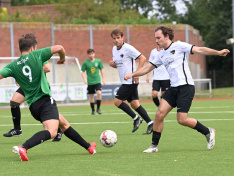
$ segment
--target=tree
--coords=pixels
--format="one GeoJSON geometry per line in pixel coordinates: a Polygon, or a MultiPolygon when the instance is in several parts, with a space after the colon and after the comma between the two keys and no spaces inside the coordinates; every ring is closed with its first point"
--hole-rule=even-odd
{"type": "MultiPolygon", "coordinates": [[[[204,1],[196,0],[191,0],[189,1],[184,1],[188,9],[187,13],[180,19],[182,23],[190,24],[191,25],[200,31],[203,38],[207,47],[213,48],[218,50],[226,48],[232,51],[232,46],[227,46],[225,40],[232,37],[232,17],[231,19],[232,13],[231,4],[232,4],[231,0],[202,0],[204,1]]],[[[224,58],[216,56],[207,56],[207,63],[208,77],[213,78],[212,71],[216,72],[217,87],[225,87],[233,85],[233,74],[232,76],[233,71],[231,65],[233,65],[232,52],[224,58]]]]}
{"type": "Polygon", "coordinates": [[[143,16],[147,18],[148,17],[148,13],[153,10],[153,0],[120,0],[121,4],[121,9],[124,10],[134,10],[139,13],[143,14],[143,16]]]}

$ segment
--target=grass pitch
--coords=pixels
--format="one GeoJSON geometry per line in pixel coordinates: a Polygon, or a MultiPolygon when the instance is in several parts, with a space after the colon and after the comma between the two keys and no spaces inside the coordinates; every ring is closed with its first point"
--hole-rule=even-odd
{"type": "MultiPolygon", "coordinates": [[[[43,129],[42,125],[33,118],[28,109],[22,109],[22,125],[23,135],[19,137],[6,138],[1,135],[12,128],[11,114],[9,109],[1,110],[0,123],[0,163],[1,167],[0,171],[0,175],[31,175],[59,175],[116,176],[169,175],[183,176],[184,175],[213,175],[233,175],[234,169],[234,135],[233,131],[234,127],[234,100],[221,100],[217,101],[194,101],[190,110],[189,116],[197,119],[205,125],[216,129],[216,146],[210,151],[207,150],[207,145],[205,137],[196,131],[178,124],[176,120],[176,113],[175,109],[169,113],[165,120],[164,129],[159,145],[159,153],[143,153],[142,151],[150,147],[152,135],[142,135],[146,130],[147,126],[146,123],[142,123],[139,129],[134,133],[131,132],[133,125],[132,119],[113,105],[102,105],[102,115],[91,115],[90,106],[64,107],[59,107],[60,113],[64,115],[70,123],[72,127],[78,131],[85,140],[97,143],[96,154],[91,155],[84,149],[64,136],[60,142],[52,142],[50,140],[29,150],[28,151],[29,162],[21,162],[17,154],[12,153],[12,147],[23,143],[35,133],[43,129]],[[102,146],[99,140],[101,132],[108,129],[115,131],[118,136],[117,144],[111,148],[106,148],[102,146]]],[[[154,119],[156,108],[153,103],[142,103],[142,105],[147,111],[152,120],[154,119]]]]}

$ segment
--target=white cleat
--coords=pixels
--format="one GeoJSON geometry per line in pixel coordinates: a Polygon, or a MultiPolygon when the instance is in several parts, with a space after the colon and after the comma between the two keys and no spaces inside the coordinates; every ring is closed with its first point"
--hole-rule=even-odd
{"type": "Polygon", "coordinates": [[[155,145],[151,144],[151,146],[147,149],[143,151],[145,153],[149,153],[158,152],[158,145],[155,145]]]}
{"type": "Polygon", "coordinates": [[[210,133],[206,135],[207,143],[207,149],[210,150],[214,147],[215,143],[215,140],[216,130],[213,128],[208,127],[208,128],[210,132],[210,133]]]}

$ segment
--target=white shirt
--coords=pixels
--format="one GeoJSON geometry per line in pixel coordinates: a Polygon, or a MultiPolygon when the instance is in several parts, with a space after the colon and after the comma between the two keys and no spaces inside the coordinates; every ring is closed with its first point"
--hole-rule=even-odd
{"type": "MultiPolygon", "coordinates": [[[[163,65],[159,66],[160,67],[154,69],[153,71],[153,75],[152,79],[155,80],[167,80],[171,79],[169,77],[169,75],[164,65],[163,65]]],[[[152,50],[149,58],[149,62],[153,62],[153,61],[156,57],[160,51],[159,52],[157,48],[156,48],[152,50]]]]}
{"type": "Polygon", "coordinates": [[[113,47],[112,51],[113,57],[113,61],[114,61],[116,65],[118,70],[121,83],[122,84],[133,84],[135,83],[133,78],[126,80],[124,80],[124,75],[129,74],[130,74],[136,71],[136,69],[135,60],[142,54],[132,46],[126,43],[125,42],[119,50],[118,50],[116,46],[113,47]]]}
{"type": "Polygon", "coordinates": [[[171,83],[171,87],[176,87],[182,85],[188,84],[190,85],[194,85],[194,83],[188,64],[187,60],[186,55],[188,52],[192,54],[192,49],[193,45],[184,42],[176,41],[178,42],[173,42],[168,48],[161,51],[159,53],[157,56],[151,63],[157,67],[161,65],[164,65],[169,75],[171,83]]]}

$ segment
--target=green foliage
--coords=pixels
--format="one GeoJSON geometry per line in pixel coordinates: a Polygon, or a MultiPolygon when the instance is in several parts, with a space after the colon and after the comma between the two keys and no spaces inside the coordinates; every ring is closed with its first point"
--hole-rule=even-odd
{"type": "Polygon", "coordinates": [[[184,17],[181,18],[181,22],[189,24],[198,29],[203,37],[206,46],[212,48],[219,50],[226,48],[230,50],[231,52],[229,55],[224,58],[217,56],[207,56],[207,65],[208,73],[208,77],[214,78],[213,72],[216,72],[216,79],[215,77],[217,83],[216,87],[225,87],[233,85],[232,76],[233,71],[231,65],[233,65],[232,52],[232,46],[230,45],[226,45],[226,39],[232,38],[232,9],[231,5],[233,0],[191,0],[190,2],[185,1],[188,10],[184,17]]]}

